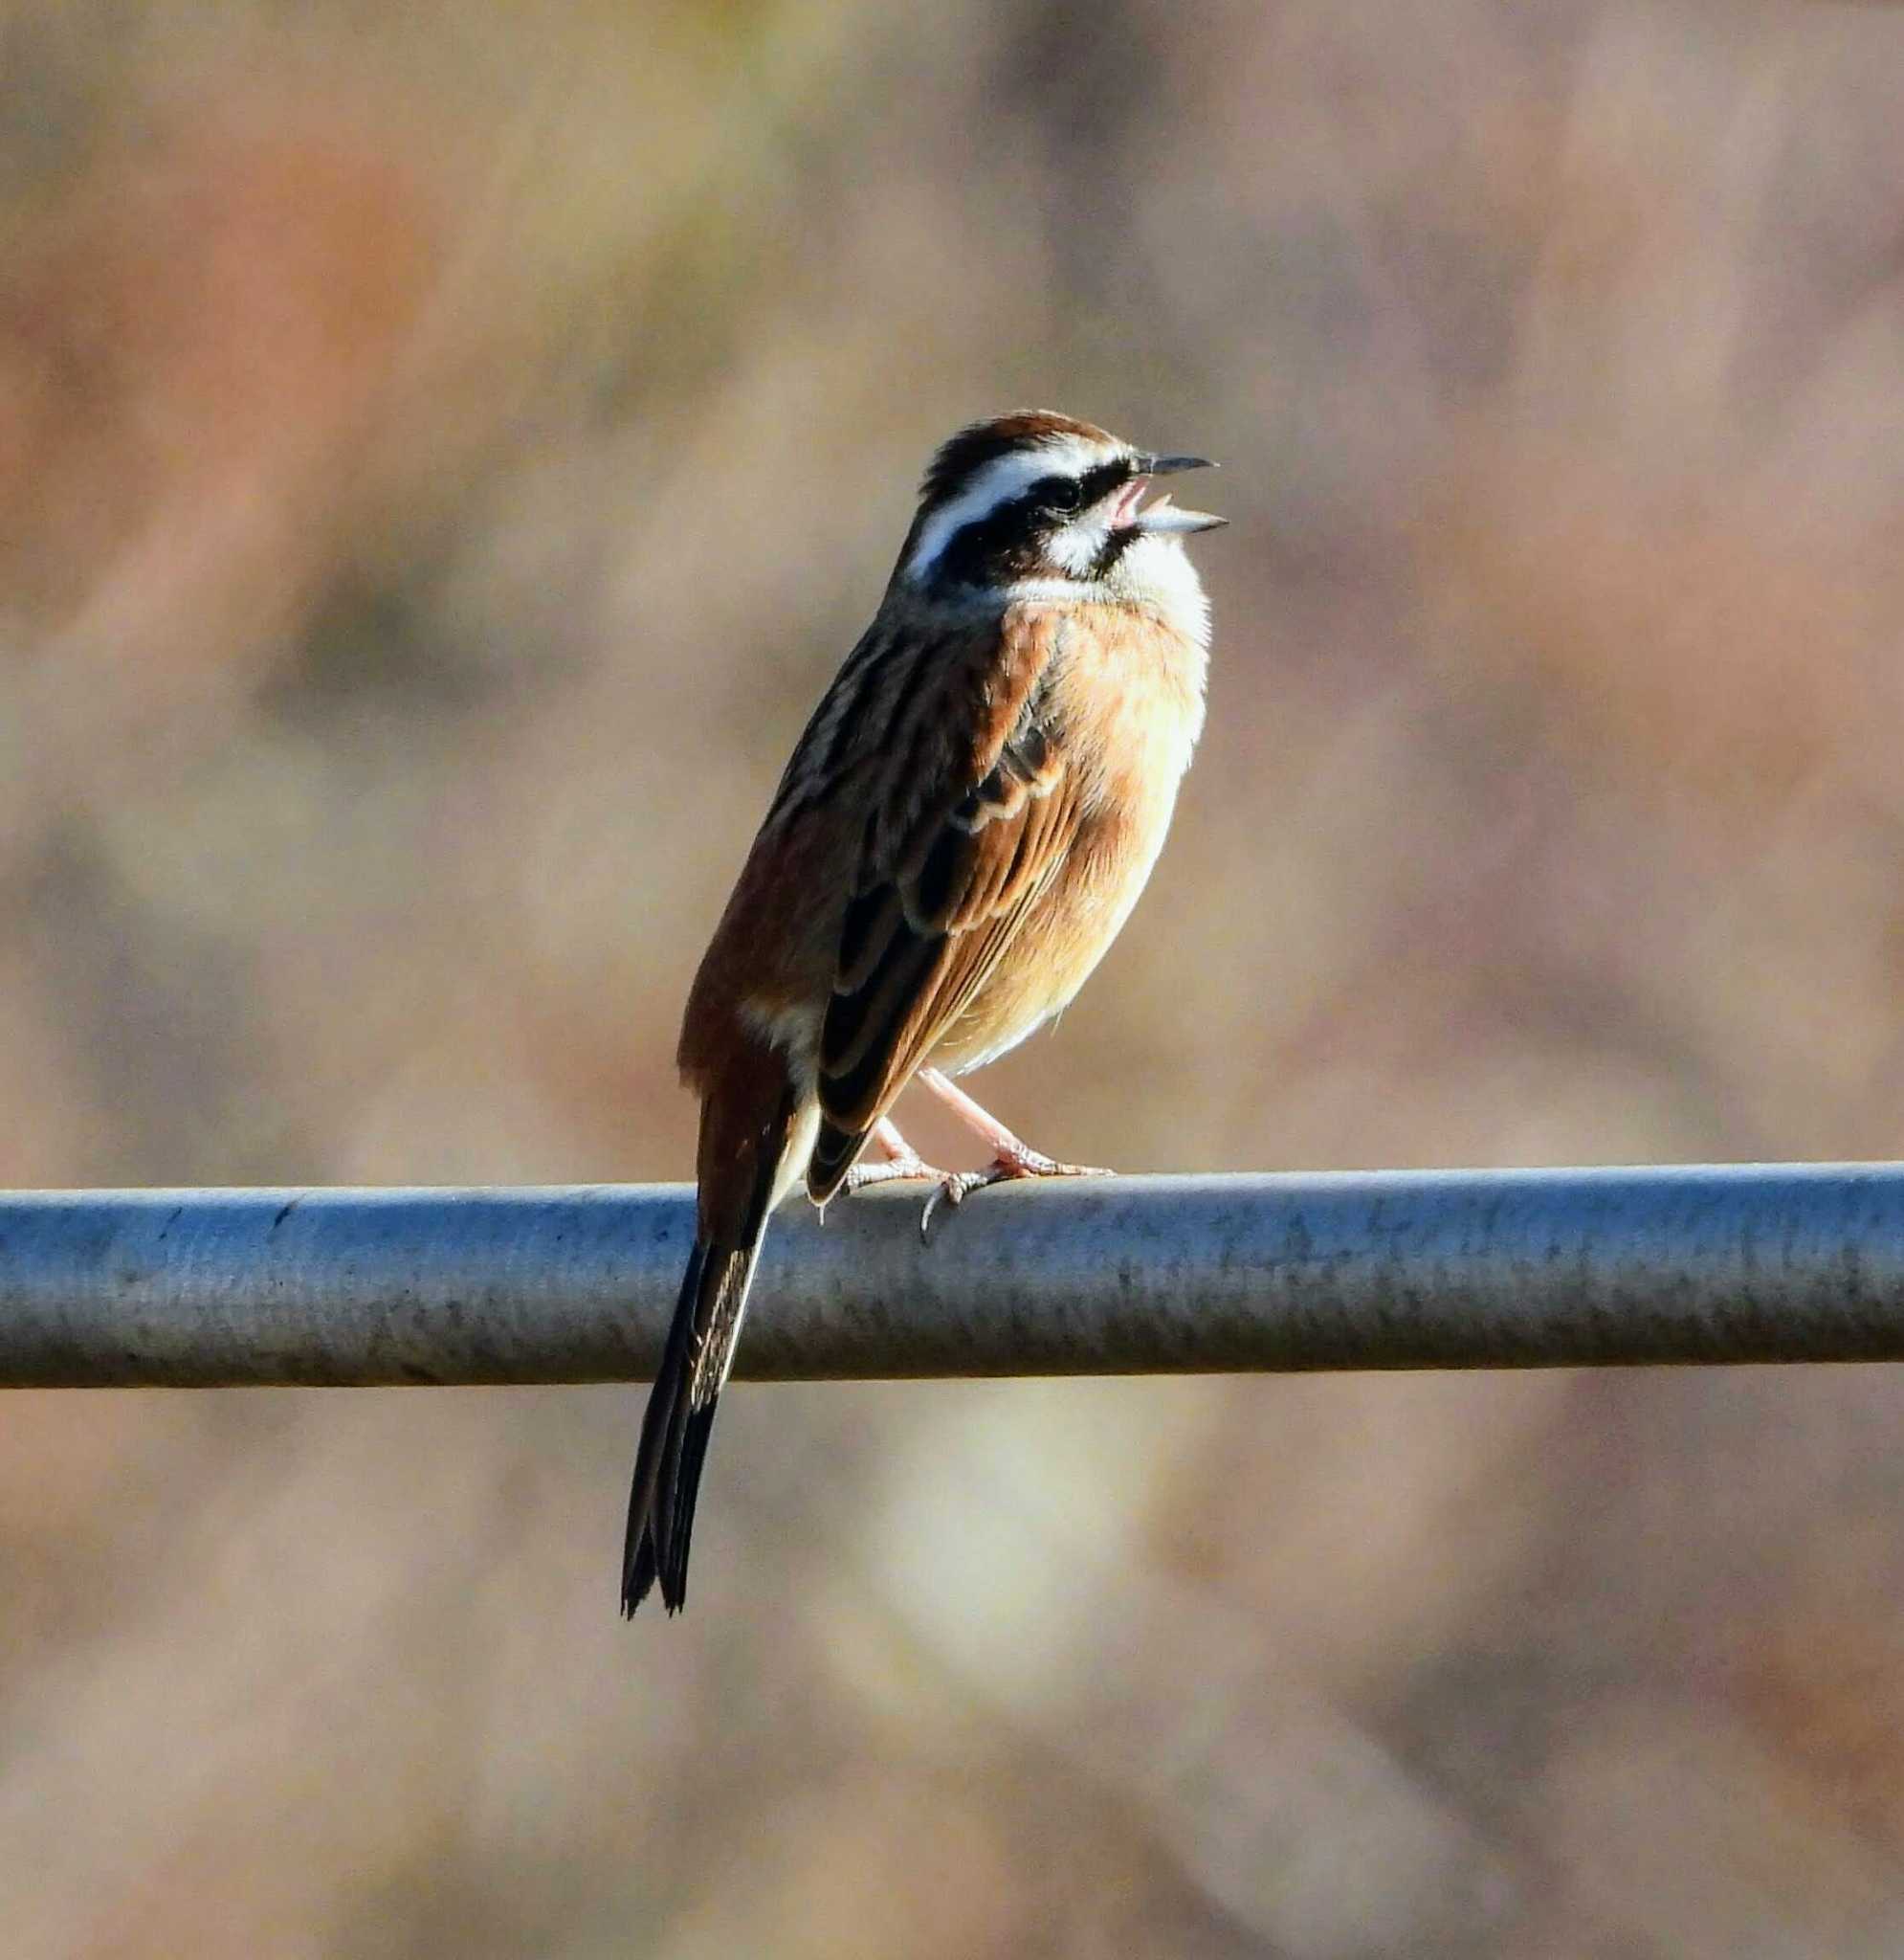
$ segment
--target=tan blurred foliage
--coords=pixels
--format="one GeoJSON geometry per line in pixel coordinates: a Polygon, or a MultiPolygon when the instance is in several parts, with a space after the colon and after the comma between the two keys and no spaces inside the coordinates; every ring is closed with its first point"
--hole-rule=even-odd
{"type": "MultiPolygon", "coordinates": [[[[1432,6],[654,5],[65,4],[0,8],[0,1182],[30,1185],[682,1176],[692,1116],[670,1067],[683,987],[790,739],[877,595],[926,450],[959,419],[1033,401],[1224,457],[1213,723],[1157,888],[1065,1027],[991,1072],[987,1100],[1062,1153],[1157,1169],[1903,1154],[1904,122],[1894,113],[1904,20],[1889,9],[1439,0],[1432,6]]],[[[636,1392],[13,1397],[0,1441],[0,1951],[11,1955],[1700,1955],[1885,1953],[1904,1938],[1904,1392],[1881,1370],[742,1392],[721,1421],[689,1617],[618,1624],[613,1571],[636,1392]]]]}

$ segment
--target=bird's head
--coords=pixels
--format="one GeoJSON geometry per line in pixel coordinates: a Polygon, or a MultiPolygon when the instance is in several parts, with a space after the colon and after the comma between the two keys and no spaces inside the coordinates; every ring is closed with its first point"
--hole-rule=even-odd
{"type": "Polygon", "coordinates": [[[1186,535],[1223,525],[1227,519],[1177,506],[1167,495],[1146,501],[1153,479],[1211,465],[1202,457],[1143,452],[1095,426],[1048,412],[1022,412],[963,429],[939,449],[922,480],[919,510],[899,561],[898,579],[932,596],[954,599],[990,593],[1008,597],[1099,598],[1155,605],[1168,612],[1202,606],[1201,592],[1181,544],[1186,535]]]}

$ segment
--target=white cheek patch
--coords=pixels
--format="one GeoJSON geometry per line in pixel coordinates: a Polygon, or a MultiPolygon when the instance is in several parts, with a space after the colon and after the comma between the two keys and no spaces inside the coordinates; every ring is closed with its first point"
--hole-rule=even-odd
{"type": "Polygon", "coordinates": [[[1006,590],[1012,602],[1061,605],[1091,603],[1143,607],[1198,647],[1207,649],[1209,637],[1209,607],[1194,566],[1175,537],[1142,537],[1124,551],[1106,576],[1087,578],[1052,576],[1018,581],[1006,590]]]}
{"type": "Polygon", "coordinates": [[[1082,579],[1091,572],[1109,538],[1110,527],[1108,516],[1087,514],[1056,532],[1049,542],[1048,554],[1052,563],[1067,572],[1082,579]]]}
{"type": "Polygon", "coordinates": [[[922,531],[906,568],[906,577],[917,582],[928,577],[958,532],[1017,498],[1042,479],[1055,474],[1077,475],[1117,453],[1074,435],[1043,442],[1037,448],[1002,457],[984,468],[961,495],[934,515],[922,531]]]}

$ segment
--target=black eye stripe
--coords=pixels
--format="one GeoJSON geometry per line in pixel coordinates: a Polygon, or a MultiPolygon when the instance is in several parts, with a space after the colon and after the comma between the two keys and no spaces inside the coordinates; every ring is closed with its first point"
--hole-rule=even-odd
{"type": "Polygon", "coordinates": [[[1046,535],[1060,522],[1129,481],[1135,473],[1131,459],[1118,457],[1094,466],[1076,479],[1055,474],[1038,479],[1015,497],[962,526],[946,543],[937,560],[936,576],[951,584],[985,585],[1033,570],[1046,535]]]}
{"type": "Polygon", "coordinates": [[[1131,479],[1132,471],[1128,461],[1117,459],[1092,467],[1080,479],[1055,475],[1041,479],[992,515],[999,519],[1010,514],[1022,519],[1035,519],[1039,514],[1054,509],[1070,512],[1093,505],[1102,497],[1131,479]]]}

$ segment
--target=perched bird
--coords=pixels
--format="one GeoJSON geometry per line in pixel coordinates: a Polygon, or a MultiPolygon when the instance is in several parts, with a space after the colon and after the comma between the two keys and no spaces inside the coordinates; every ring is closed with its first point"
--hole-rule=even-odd
{"type": "Polygon", "coordinates": [[[803,1177],[813,1203],[885,1177],[936,1177],[948,1202],[1001,1178],[1088,1173],[1032,1151],[948,1080],[1006,1053],[1069,1003],[1113,942],[1148,879],[1204,719],[1208,606],[1181,541],[1226,521],[1146,496],[1153,478],[1208,466],[1201,457],[1146,454],[1089,424],[1046,412],[1022,412],[962,429],[936,453],[880,609],[820,702],[794,751],[692,987],[677,1058],[685,1080],[701,1098],[697,1236],[642,1428],[627,1527],[622,1605],[631,1615],[656,1581],[670,1613],[682,1607],[695,1502],[718,1399],[729,1372],[757,1253],[770,1211],[803,1177]],[[995,1156],[986,1171],[933,1172],[902,1140],[886,1112],[914,1075],[980,1133],[995,1156]],[[870,1141],[886,1161],[857,1165],[870,1141]]]}

